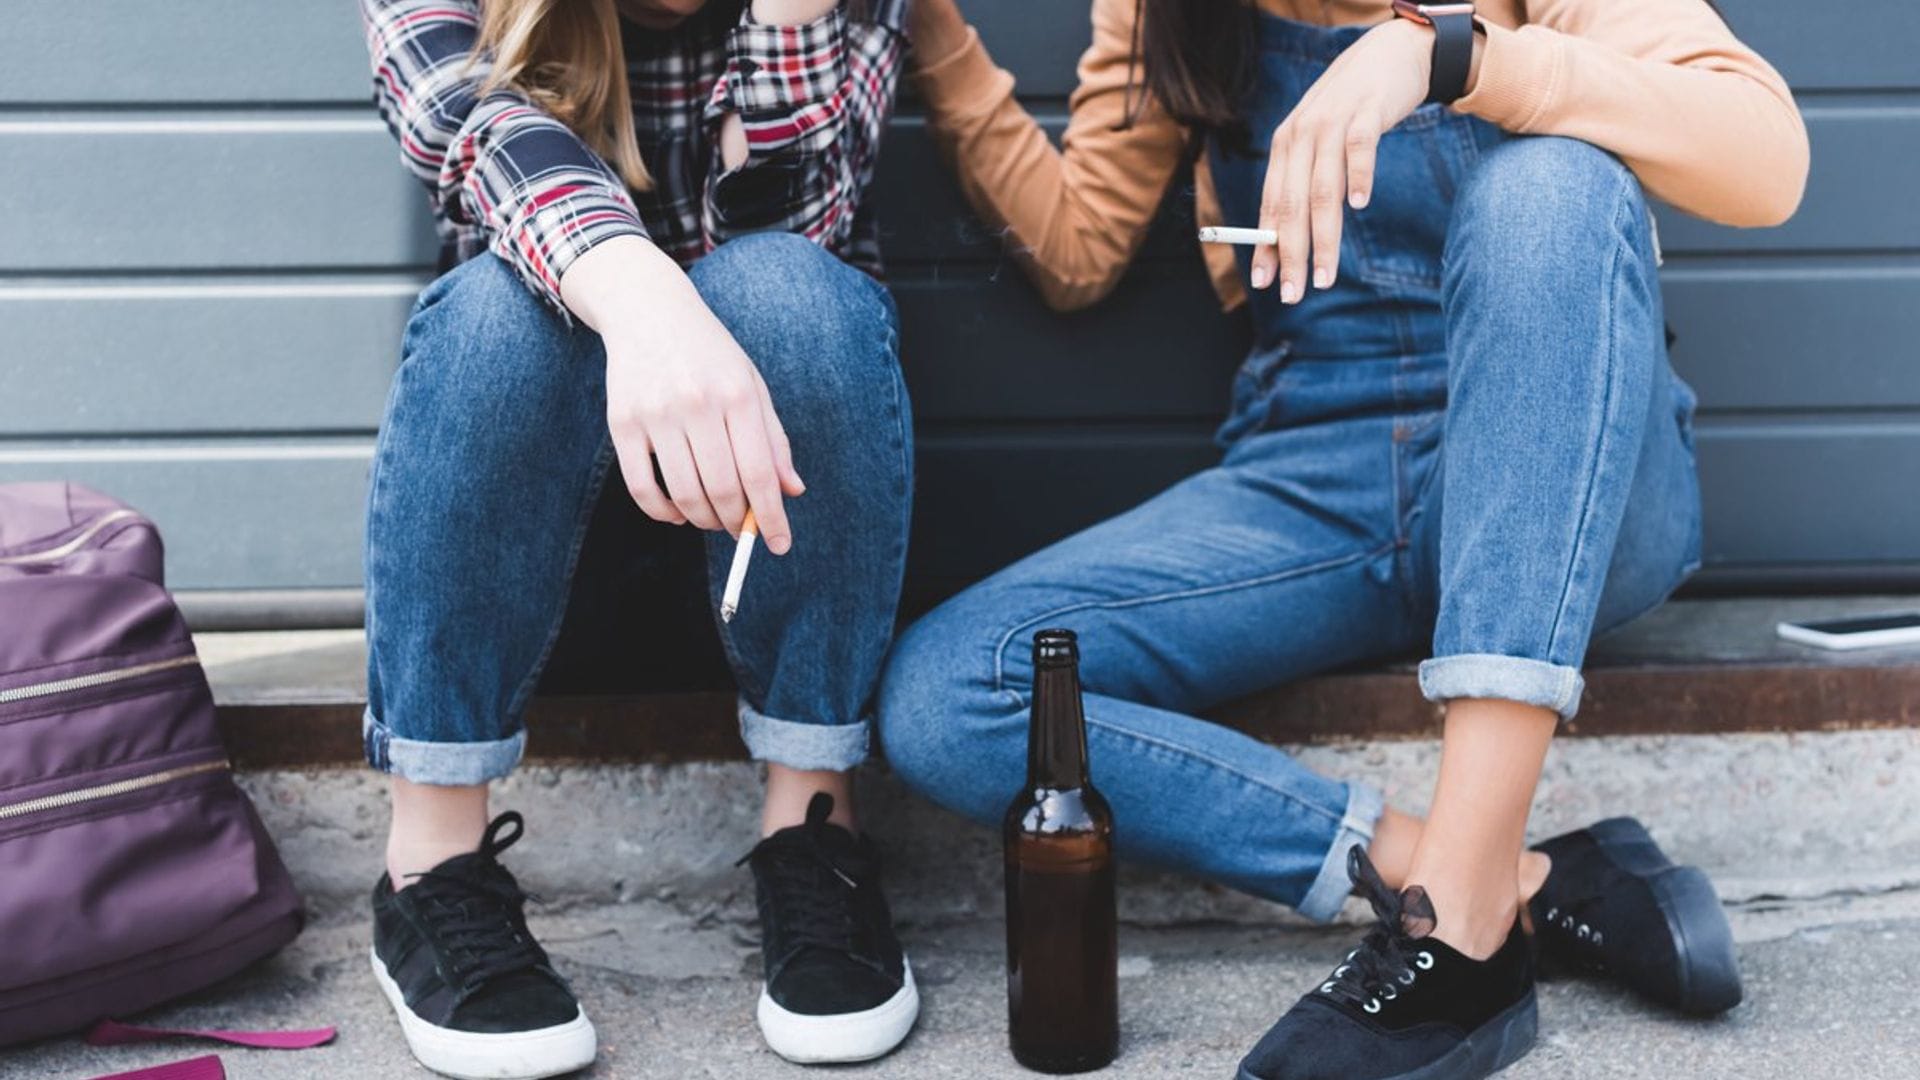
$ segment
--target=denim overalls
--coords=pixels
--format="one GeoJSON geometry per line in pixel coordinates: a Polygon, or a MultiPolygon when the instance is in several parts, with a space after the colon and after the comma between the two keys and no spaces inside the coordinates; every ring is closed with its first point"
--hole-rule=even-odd
{"type": "MultiPolygon", "coordinates": [[[[1382,137],[1370,207],[1346,213],[1338,282],[1287,308],[1270,289],[1251,298],[1255,345],[1236,381],[1230,415],[1219,431],[1224,460],[1134,509],[1031,556],[948,602],[899,641],[882,690],[882,738],[895,771],[940,802],[992,822],[1023,754],[1031,631],[1058,624],[1080,632],[1093,779],[1115,808],[1121,853],[1189,871],[1328,918],[1348,892],[1344,851],[1369,837],[1383,805],[1376,788],[1321,777],[1278,749],[1196,716],[1222,702],[1326,669],[1422,654],[1421,687],[1430,698],[1503,697],[1573,715],[1589,634],[1656,606],[1697,562],[1699,509],[1690,433],[1691,395],[1668,367],[1650,219],[1638,181],[1615,157],[1575,139],[1508,135],[1483,122],[1427,105],[1382,137]]],[[[1332,60],[1365,30],[1322,28],[1261,16],[1259,82],[1244,112],[1260,147],[1332,60]]],[[[1256,224],[1267,155],[1236,155],[1215,144],[1207,150],[1226,225],[1256,224]]]]}

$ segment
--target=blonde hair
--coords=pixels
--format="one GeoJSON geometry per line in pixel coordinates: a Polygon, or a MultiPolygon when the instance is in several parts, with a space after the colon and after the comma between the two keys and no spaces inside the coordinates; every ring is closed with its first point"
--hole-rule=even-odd
{"type": "Polygon", "coordinates": [[[483,94],[506,86],[518,90],[563,123],[612,166],[629,187],[645,192],[654,185],[638,149],[615,0],[484,0],[477,55],[491,54],[492,68],[482,87],[483,94]]]}

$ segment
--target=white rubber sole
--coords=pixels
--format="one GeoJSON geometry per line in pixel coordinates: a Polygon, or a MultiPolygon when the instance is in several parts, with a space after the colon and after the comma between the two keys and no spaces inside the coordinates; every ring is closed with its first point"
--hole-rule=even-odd
{"type": "Polygon", "coordinates": [[[758,1025],[768,1046],[787,1061],[802,1064],[847,1063],[871,1060],[887,1054],[903,1041],[917,1020],[920,1003],[910,964],[903,959],[903,986],[888,1001],[874,1008],[856,1013],[829,1015],[809,1015],[793,1013],[776,1003],[763,988],[757,1010],[758,1025]]]}
{"type": "Polygon", "coordinates": [[[401,992],[377,954],[370,955],[375,978],[394,1011],[413,1056],[428,1069],[461,1080],[539,1080],[583,1069],[592,1064],[597,1054],[597,1034],[583,1010],[567,1023],[526,1032],[496,1033],[474,1033],[440,1027],[421,1018],[408,1007],[401,992]]]}

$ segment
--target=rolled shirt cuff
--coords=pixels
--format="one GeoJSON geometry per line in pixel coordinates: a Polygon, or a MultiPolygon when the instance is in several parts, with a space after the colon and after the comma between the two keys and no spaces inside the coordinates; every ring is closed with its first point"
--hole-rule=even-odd
{"type": "Polygon", "coordinates": [[[439,786],[471,786],[504,778],[512,772],[524,754],[526,739],[524,728],[506,739],[480,742],[428,742],[398,737],[369,710],[363,715],[363,741],[367,761],[374,769],[420,784],[439,786]]]}
{"type": "Polygon", "coordinates": [[[1352,890],[1352,883],[1348,874],[1348,853],[1356,844],[1364,848],[1370,845],[1377,824],[1384,812],[1384,796],[1380,790],[1362,783],[1350,782],[1348,786],[1348,802],[1332,844],[1313,883],[1296,908],[1300,915],[1317,922],[1328,922],[1339,914],[1352,890]]]}
{"type": "Polygon", "coordinates": [[[1465,654],[1429,659],[1420,665],[1419,680],[1424,697],[1439,704],[1457,698],[1487,698],[1505,700],[1554,710],[1564,721],[1575,716],[1584,690],[1584,680],[1579,669],[1531,659],[1490,654],[1465,654]]]}
{"type": "Polygon", "coordinates": [[[869,724],[865,721],[837,724],[806,723],[772,717],[753,708],[742,698],[738,706],[741,735],[752,759],[810,771],[845,771],[863,762],[869,754],[869,724]]]}

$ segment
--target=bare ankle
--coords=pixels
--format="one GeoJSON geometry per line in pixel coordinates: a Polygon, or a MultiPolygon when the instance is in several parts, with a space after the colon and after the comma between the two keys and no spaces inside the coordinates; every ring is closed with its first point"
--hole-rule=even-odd
{"type": "Polygon", "coordinates": [[[1410,883],[1425,889],[1434,906],[1438,922],[1432,936],[1472,959],[1483,960],[1497,952],[1506,941],[1519,914],[1521,902],[1513,886],[1477,887],[1472,883],[1441,878],[1424,880],[1416,876],[1410,883]]]}
{"type": "Polygon", "coordinates": [[[766,794],[762,818],[762,836],[769,836],[781,829],[801,824],[805,821],[807,808],[815,794],[823,792],[833,797],[834,803],[829,822],[857,833],[851,772],[800,770],[776,764],[768,764],[766,794]]]}
{"type": "Polygon", "coordinates": [[[456,856],[476,851],[488,824],[488,788],[484,785],[454,787],[418,784],[395,776],[391,783],[392,819],[386,851],[387,870],[395,888],[403,888],[416,876],[456,856]]]}

